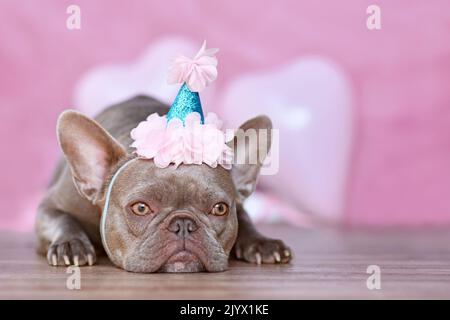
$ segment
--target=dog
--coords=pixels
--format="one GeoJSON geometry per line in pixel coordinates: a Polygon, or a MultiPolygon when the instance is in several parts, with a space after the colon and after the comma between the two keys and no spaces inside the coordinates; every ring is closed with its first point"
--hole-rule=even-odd
{"type": "MultiPolygon", "coordinates": [[[[131,272],[219,272],[227,269],[230,255],[238,259],[253,263],[288,263],[292,257],[291,251],[282,241],[265,237],[256,230],[243,206],[243,202],[254,191],[262,160],[254,164],[234,164],[230,171],[218,166],[214,168],[207,165],[183,164],[176,168],[172,165],[163,169],[155,166],[153,160],[141,159],[134,153],[131,144],[130,131],[152,113],[167,114],[168,106],[148,96],[138,96],[107,108],[93,120],[78,112],[69,110],[62,113],[57,121],[57,137],[64,156],[58,164],[47,191],[38,208],[36,227],[38,239],[38,251],[45,255],[50,266],[83,265],[94,265],[98,255],[107,252],[114,265],[131,272]],[[114,175],[126,162],[126,167],[116,180],[110,194],[107,190],[114,175]],[[106,203],[108,215],[103,217],[104,235],[100,231],[102,216],[106,203]]],[[[258,143],[236,138],[231,141],[235,150],[242,150],[249,156],[260,151],[266,155],[268,148],[261,151],[258,143]]],[[[271,120],[263,115],[244,122],[240,129],[271,130],[271,120]]]]}

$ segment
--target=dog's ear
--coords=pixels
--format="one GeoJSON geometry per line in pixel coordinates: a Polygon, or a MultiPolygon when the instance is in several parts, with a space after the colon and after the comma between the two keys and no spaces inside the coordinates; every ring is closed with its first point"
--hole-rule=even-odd
{"type": "Polygon", "coordinates": [[[57,134],[59,143],[64,154],[70,166],[74,182],[77,189],[80,194],[93,203],[98,200],[106,177],[111,167],[117,163],[120,159],[126,155],[125,149],[104,129],[97,122],[75,111],[69,110],[62,113],[59,118],[57,124],[57,134]]]}
{"type": "Polygon", "coordinates": [[[238,195],[238,201],[242,203],[247,197],[251,195],[255,188],[260,169],[270,149],[271,143],[271,134],[272,124],[270,119],[265,116],[259,116],[245,122],[235,133],[234,139],[228,144],[234,151],[234,158],[231,173],[238,195]]]}

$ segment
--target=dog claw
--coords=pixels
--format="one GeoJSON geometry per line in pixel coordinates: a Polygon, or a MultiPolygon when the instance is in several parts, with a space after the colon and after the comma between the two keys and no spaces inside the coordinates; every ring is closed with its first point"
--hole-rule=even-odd
{"type": "Polygon", "coordinates": [[[242,253],[240,249],[236,249],[235,253],[237,258],[240,259],[242,258],[242,253]]]}
{"type": "Polygon", "coordinates": [[[289,250],[285,249],[284,251],[284,255],[287,257],[291,256],[291,252],[289,250]]]}
{"type": "Polygon", "coordinates": [[[79,266],[79,257],[78,256],[74,256],[73,259],[74,260],[74,264],[75,266],[79,266]]]}
{"type": "Polygon", "coordinates": [[[262,263],[262,257],[260,253],[256,253],[255,257],[256,259],[256,263],[259,265],[263,264],[262,263]]]}
{"type": "Polygon", "coordinates": [[[70,260],[68,256],[66,255],[64,255],[63,258],[66,265],[70,265],[70,260]]]}
{"type": "Polygon", "coordinates": [[[91,266],[93,265],[93,258],[92,254],[88,254],[87,257],[88,261],[88,265],[91,266]]]}
{"type": "Polygon", "coordinates": [[[274,252],[273,254],[276,262],[278,263],[281,262],[281,257],[279,253],[278,252],[274,252]]]}
{"type": "Polygon", "coordinates": [[[57,258],[56,254],[52,254],[51,258],[52,262],[53,267],[54,266],[57,266],[57,258]]]}

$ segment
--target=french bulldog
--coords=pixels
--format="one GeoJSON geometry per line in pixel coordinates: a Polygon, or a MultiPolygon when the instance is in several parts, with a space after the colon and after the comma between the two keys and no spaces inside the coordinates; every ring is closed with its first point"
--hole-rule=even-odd
{"type": "MultiPolygon", "coordinates": [[[[50,266],[80,265],[95,265],[97,255],[106,251],[113,263],[119,267],[132,272],[215,272],[227,270],[230,256],[253,263],[288,263],[292,256],[290,249],[281,241],[265,237],[256,230],[243,207],[243,202],[254,191],[263,158],[259,156],[260,161],[254,164],[233,164],[231,171],[218,166],[214,168],[204,164],[172,166],[163,169],[155,166],[153,160],[143,159],[136,156],[131,145],[130,131],[151,113],[166,114],[168,106],[150,97],[139,96],[106,109],[93,120],[78,112],[69,110],[62,113],[57,121],[57,137],[64,156],[57,166],[47,191],[39,206],[36,222],[38,241],[38,251],[46,256],[50,266]],[[108,215],[104,222],[103,240],[100,230],[101,215],[105,206],[107,189],[115,172],[128,162],[126,167],[118,176],[110,193],[108,215]]],[[[266,116],[259,116],[244,123],[240,129],[271,129],[271,122],[266,116]]],[[[231,141],[235,150],[243,150],[247,156],[260,151],[258,144],[245,139],[231,141]]]]}

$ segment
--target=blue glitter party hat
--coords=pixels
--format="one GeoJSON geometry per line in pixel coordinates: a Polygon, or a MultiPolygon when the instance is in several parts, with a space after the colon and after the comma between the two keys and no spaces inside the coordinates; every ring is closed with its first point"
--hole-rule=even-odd
{"type": "Polygon", "coordinates": [[[144,159],[152,159],[158,168],[165,168],[173,164],[175,168],[182,164],[193,165],[200,165],[205,164],[215,169],[219,165],[229,171],[232,167],[235,152],[228,144],[234,137],[222,129],[222,122],[215,113],[203,113],[199,93],[217,78],[217,59],[214,55],[219,49],[206,49],[205,41],[200,50],[193,59],[182,56],[175,58],[169,70],[168,83],[182,84],[167,115],[161,115],[154,113],[148,116],[146,120],[141,122],[129,134],[134,141],[131,146],[135,148],[135,153],[144,159]]]}
{"type": "Polygon", "coordinates": [[[185,82],[180,89],[167,115],[167,120],[168,122],[173,119],[176,118],[180,119],[183,123],[187,115],[193,112],[199,113],[201,118],[201,123],[204,124],[204,116],[199,95],[199,92],[192,92],[188,87],[185,82]]]}
{"type": "Polygon", "coordinates": [[[217,75],[217,59],[214,54],[219,50],[214,48],[206,49],[206,42],[203,42],[202,47],[193,59],[182,56],[175,58],[169,72],[168,83],[183,83],[167,115],[167,123],[175,118],[180,119],[184,125],[186,116],[191,113],[196,112],[200,115],[201,120],[201,124],[204,124],[204,115],[201,104],[199,94],[203,89],[216,79],[217,75]]]}

